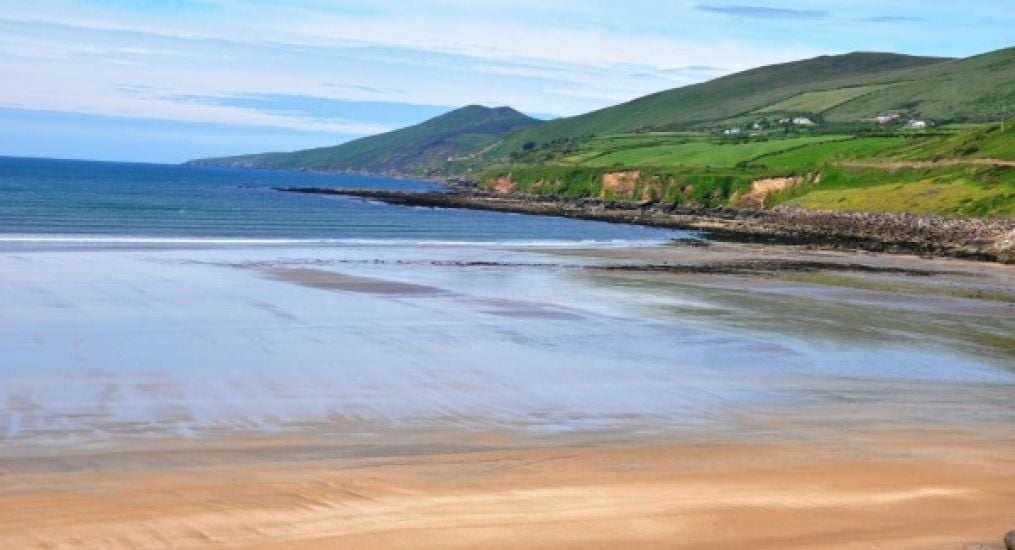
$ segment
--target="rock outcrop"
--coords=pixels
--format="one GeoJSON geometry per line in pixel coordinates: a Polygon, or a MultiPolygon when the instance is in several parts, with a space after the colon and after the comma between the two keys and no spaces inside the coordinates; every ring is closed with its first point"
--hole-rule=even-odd
{"type": "Polygon", "coordinates": [[[617,202],[586,198],[580,199],[466,191],[415,193],[353,189],[289,188],[280,191],[347,195],[404,205],[490,210],[576,218],[701,231],[716,240],[797,244],[872,251],[958,257],[1015,264],[1015,219],[951,218],[912,214],[814,211],[782,206],[769,210],[718,208],[684,208],[653,202],[617,202]]]}

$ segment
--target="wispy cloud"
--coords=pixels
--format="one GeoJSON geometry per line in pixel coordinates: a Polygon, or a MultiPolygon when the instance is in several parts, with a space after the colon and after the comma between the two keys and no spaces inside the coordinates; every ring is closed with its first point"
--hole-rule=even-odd
{"type": "Polygon", "coordinates": [[[630,0],[622,3],[579,0],[431,0],[407,3],[402,0],[181,0],[177,2],[110,0],[0,0],[0,75],[0,105],[30,110],[274,129],[300,134],[353,136],[383,131],[462,104],[510,105],[527,113],[577,114],[664,89],[691,84],[748,68],[820,55],[866,49],[933,55],[969,55],[1009,45],[1015,16],[994,0],[965,0],[960,4],[943,0],[900,0],[893,9],[883,0],[630,0]]]}
{"type": "Polygon", "coordinates": [[[705,65],[688,65],[690,66],[676,67],[663,70],[669,72],[714,72],[724,70],[720,67],[705,65]]]}
{"type": "Polygon", "coordinates": [[[321,85],[331,89],[342,91],[365,92],[370,94],[383,95],[387,95],[396,94],[401,95],[407,93],[406,89],[397,87],[385,88],[371,86],[352,84],[340,84],[332,82],[323,82],[321,85]]]}
{"type": "MultiPolygon", "coordinates": [[[[723,72],[802,57],[812,52],[791,45],[759,50],[723,37],[697,42],[682,38],[604,29],[533,27],[519,21],[496,22],[485,20],[466,25],[428,15],[427,25],[397,13],[392,20],[358,22],[330,14],[291,24],[284,32],[267,21],[258,40],[252,42],[249,33],[233,36],[228,29],[194,23],[183,36],[174,25],[158,27],[152,19],[138,22],[82,20],[55,14],[51,22],[0,21],[8,39],[45,38],[38,44],[63,53],[47,64],[31,63],[17,52],[39,50],[35,43],[26,44],[7,59],[0,58],[0,70],[9,68],[11,85],[0,91],[0,104],[114,115],[137,114],[149,105],[149,116],[212,116],[223,123],[248,115],[250,124],[265,124],[264,115],[276,123],[287,118],[295,128],[314,129],[337,108],[335,103],[305,99],[300,109],[281,108],[251,94],[434,106],[453,106],[470,103],[511,105],[526,112],[572,115],[670,87],[700,81],[718,73],[688,69],[682,73],[668,72],[674,61],[690,62],[684,67],[726,67],[723,72]],[[121,72],[107,67],[118,58],[76,49],[81,44],[97,44],[114,51],[130,48],[132,67],[121,72]],[[172,85],[165,93],[129,94],[123,85],[158,86],[172,85]],[[161,51],[173,51],[182,62],[164,59],[161,51]],[[184,96],[203,96],[205,101],[179,101],[184,96]],[[455,38],[452,42],[434,38],[434,33],[455,38]],[[130,96],[117,102],[118,95],[130,96]]],[[[383,129],[394,123],[380,109],[360,110],[358,120],[383,129]]]]}
{"type": "Polygon", "coordinates": [[[874,16],[861,18],[858,21],[869,23],[902,23],[923,22],[926,20],[922,17],[910,16],[874,16]]]}
{"type": "Polygon", "coordinates": [[[456,108],[451,106],[419,105],[409,103],[366,101],[361,101],[304,95],[252,93],[227,96],[197,95],[168,95],[168,99],[185,103],[223,106],[244,109],[266,114],[294,116],[325,121],[333,121],[356,122],[385,125],[394,128],[418,123],[456,108]]]}
{"type": "Polygon", "coordinates": [[[730,16],[739,17],[773,19],[814,19],[828,17],[830,13],[824,10],[807,10],[748,5],[698,5],[696,9],[706,12],[718,13],[730,16]]]}

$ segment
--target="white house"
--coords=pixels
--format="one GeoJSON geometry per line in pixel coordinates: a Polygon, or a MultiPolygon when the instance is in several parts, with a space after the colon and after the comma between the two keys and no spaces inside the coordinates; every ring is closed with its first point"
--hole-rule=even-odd
{"type": "Polygon", "coordinates": [[[899,119],[900,115],[897,113],[881,113],[876,117],[876,121],[880,124],[889,124],[899,119]]]}
{"type": "Polygon", "coordinates": [[[723,133],[728,136],[735,135],[739,135],[743,132],[741,128],[732,128],[730,129],[726,129],[723,133]]]}
{"type": "Polygon", "coordinates": [[[792,124],[800,126],[811,126],[815,124],[812,120],[806,117],[797,117],[792,119],[792,124]]]}
{"type": "Polygon", "coordinates": [[[928,122],[923,120],[916,120],[914,119],[907,122],[907,128],[916,129],[924,129],[928,127],[928,122]]]}

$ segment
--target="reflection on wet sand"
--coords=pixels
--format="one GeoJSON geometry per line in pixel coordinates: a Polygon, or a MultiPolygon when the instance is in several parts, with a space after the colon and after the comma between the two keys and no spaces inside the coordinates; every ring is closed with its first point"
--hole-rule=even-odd
{"type": "Polygon", "coordinates": [[[346,246],[293,248],[11,251],[0,253],[0,343],[4,381],[0,397],[0,547],[82,546],[91,547],[391,547],[614,547],[622,541],[650,547],[863,548],[961,548],[1006,531],[1004,511],[1015,508],[1015,406],[1013,271],[1007,266],[714,244],[709,248],[541,249],[346,246]]]}
{"type": "Polygon", "coordinates": [[[423,285],[411,284],[369,277],[358,277],[319,269],[274,267],[264,271],[273,278],[317,289],[357,292],[381,295],[427,295],[441,293],[440,289],[423,285]]]}

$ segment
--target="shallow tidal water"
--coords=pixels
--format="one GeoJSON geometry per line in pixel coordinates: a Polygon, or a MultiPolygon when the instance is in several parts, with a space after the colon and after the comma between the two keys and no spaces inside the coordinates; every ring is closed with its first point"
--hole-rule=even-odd
{"type": "Polygon", "coordinates": [[[956,315],[873,300],[847,300],[814,292],[762,292],[740,283],[720,288],[706,279],[631,278],[593,269],[616,261],[591,254],[563,256],[551,247],[433,245],[332,245],[167,247],[151,249],[13,249],[0,254],[0,345],[4,383],[0,387],[0,439],[8,450],[37,443],[78,445],[132,438],[317,432],[352,437],[392,430],[457,430],[538,435],[611,433],[623,438],[669,434],[719,434],[764,437],[784,418],[807,418],[831,429],[928,423],[1015,423],[1013,357],[1004,346],[954,335],[1015,332],[1012,317],[992,312],[956,315]]]}

